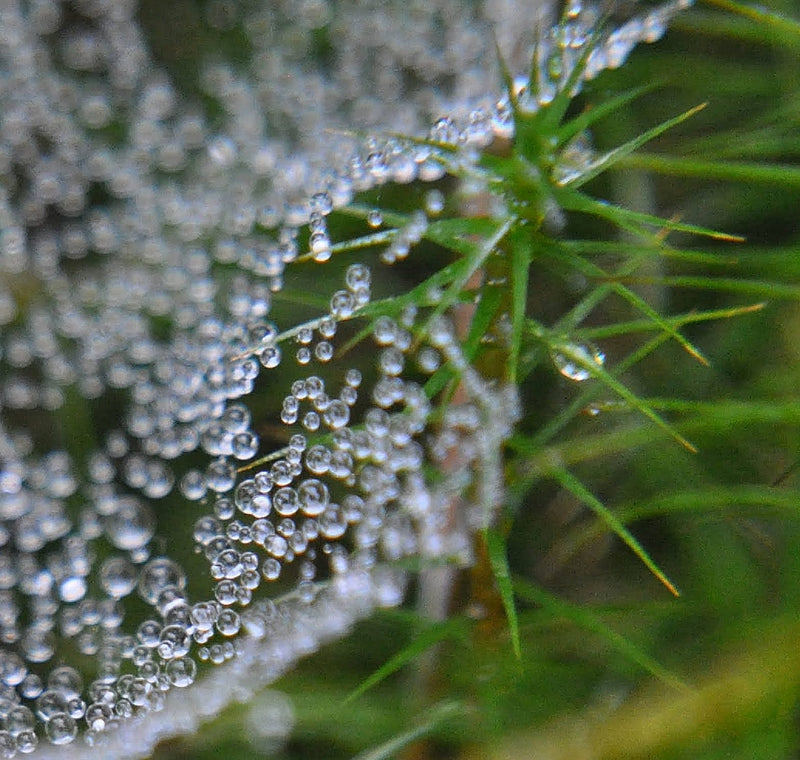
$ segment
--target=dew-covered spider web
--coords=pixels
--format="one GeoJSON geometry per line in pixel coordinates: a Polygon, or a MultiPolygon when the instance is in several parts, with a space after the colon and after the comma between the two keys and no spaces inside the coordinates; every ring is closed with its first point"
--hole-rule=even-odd
{"type": "MultiPolygon", "coordinates": [[[[468,163],[497,139],[514,139],[513,115],[498,66],[498,48],[512,72],[521,108],[544,108],[559,91],[621,64],[636,42],[657,40],[680,2],[643,10],[593,39],[604,11],[575,4],[551,30],[550,9],[523,0],[364,2],[305,0],[157,4],[127,0],[3,0],[0,4],[0,723],[0,756],[85,757],[90,745],[107,758],[146,757],[160,738],[189,731],[233,700],[243,700],[378,607],[400,605],[405,589],[404,558],[471,560],[472,533],[490,522],[503,497],[501,451],[519,413],[514,387],[483,377],[469,362],[449,309],[423,323],[438,301],[435,291],[372,313],[374,270],[407,258],[443,205],[438,184],[401,226],[372,211],[351,234],[383,234],[382,245],[326,275],[321,293],[313,269],[338,266],[331,216],[370,190],[412,183],[440,183],[454,161],[468,163]],[[458,397],[434,404],[425,384],[445,367],[461,375],[458,397]],[[537,81],[526,80],[532,54],[539,58],[537,81]]],[[[398,296],[412,286],[397,278],[398,296]]]]}

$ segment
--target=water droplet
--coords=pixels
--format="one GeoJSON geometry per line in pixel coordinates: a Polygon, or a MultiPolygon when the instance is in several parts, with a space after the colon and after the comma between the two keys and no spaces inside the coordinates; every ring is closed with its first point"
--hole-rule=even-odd
{"type": "Polygon", "coordinates": [[[365,288],[369,288],[371,281],[371,274],[369,269],[366,265],[360,264],[354,264],[349,266],[346,272],[345,279],[347,288],[352,291],[357,291],[365,288]]]}
{"type": "Polygon", "coordinates": [[[438,369],[441,363],[440,353],[431,347],[425,346],[420,349],[417,354],[417,363],[421,370],[426,373],[431,374],[438,369]]]}
{"type": "Polygon", "coordinates": [[[319,231],[311,234],[309,242],[310,250],[314,261],[321,263],[328,261],[331,257],[332,253],[331,246],[331,242],[326,232],[319,231]]]}
{"type": "Polygon", "coordinates": [[[600,367],[604,364],[605,356],[600,350],[587,345],[575,344],[565,345],[555,348],[551,355],[555,365],[561,374],[571,380],[578,382],[582,382],[593,376],[590,368],[592,364],[600,367]]]}
{"type": "Polygon", "coordinates": [[[197,673],[197,666],[191,657],[177,657],[167,663],[165,670],[167,677],[172,685],[182,689],[193,684],[197,673]]]}
{"type": "Polygon", "coordinates": [[[262,566],[262,574],[265,579],[269,581],[276,580],[280,575],[281,569],[281,565],[279,561],[271,557],[265,560],[262,566]]]}
{"type": "Polygon", "coordinates": [[[434,189],[426,192],[424,201],[425,211],[432,216],[437,216],[444,210],[445,200],[443,193],[438,190],[434,189]]]}
{"type": "Polygon", "coordinates": [[[327,363],[333,358],[334,352],[333,345],[327,341],[320,341],[316,346],[314,350],[314,355],[317,360],[323,363],[327,363]]]}
{"type": "Polygon", "coordinates": [[[218,137],[211,140],[208,145],[208,153],[209,157],[214,164],[221,168],[229,168],[236,160],[238,151],[235,143],[230,139],[226,137],[218,137]]]}
{"type": "Polygon", "coordinates": [[[397,332],[397,327],[394,321],[390,318],[386,316],[380,316],[375,321],[373,328],[373,335],[376,341],[379,345],[388,346],[393,344],[395,340],[397,332]]]}
{"type": "Polygon", "coordinates": [[[156,648],[158,653],[161,658],[166,660],[174,658],[180,658],[186,656],[190,649],[192,640],[186,628],[182,625],[169,625],[164,627],[161,631],[158,644],[156,648]]]}
{"type": "Polygon", "coordinates": [[[333,209],[333,202],[331,196],[326,192],[321,192],[313,195],[310,202],[312,212],[324,216],[330,214],[333,209]]]}
{"type": "Polygon", "coordinates": [[[154,535],[155,529],[155,518],[151,510],[147,505],[132,497],[121,498],[113,514],[106,518],[105,524],[106,534],[113,545],[122,550],[133,550],[140,549],[146,545],[154,535]]]}
{"type": "Polygon", "coordinates": [[[180,484],[181,493],[188,499],[192,501],[197,501],[205,497],[207,486],[204,475],[196,470],[191,470],[182,477],[180,484]]]}
{"type": "Polygon", "coordinates": [[[216,624],[217,629],[223,636],[232,636],[239,632],[241,625],[241,620],[239,614],[235,611],[231,609],[223,609],[219,614],[216,624]]]}
{"type": "Polygon", "coordinates": [[[208,488],[217,493],[223,493],[231,490],[235,484],[236,478],[236,470],[235,466],[222,456],[210,462],[207,466],[205,476],[208,488]]]}
{"type": "Polygon", "coordinates": [[[321,535],[326,538],[332,540],[340,538],[344,535],[347,527],[347,522],[345,518],[344,513],[338,505],[333,504],[329,504],[326,510],[319,518],[318,522],[321,535]]]}
{"type": "Polygon", "coordinates": [[[52,715],[45,724],[45,731],[50,742],[56,745],[62,745],[67,744],[73,741],[77,734],[77,726],[74,719],[65,712],[52,715]]]}
{"type": "Polygon", "coordinates": [[[294,488],[284,487],[279,489],[274,493],[273,500],[273,505],[276,512],[282,516],[290,516],[296,513],[299,507],[298,495],[294,488]]]}
{"type": "Polygon", "coordinates": [[[279,346],[268,346],[258,354],[259,361],[266,369],[272,369],[280,365],[281,357],[281,350],[279,346]]]}
{"type": "Polygon", "coordinates": [[[137,578],[137,572],[133,565],[127,560],[121,557],[110,557],[103,561],[99,573],[100,584],[104,591],[112,598],[119,599],[129,595],[136,586],[137,578]]]}
{"type": "Polygon", "coordinates": [[[328,429],[335,430],[342,428],[349,422],[350,416],[350,409],[342,400],[334,399],[329,404],[323,415],[323,420],[328,429]]]}
{"type": "Polygon", "coordinates": [[[396,348],[391,347],[382,350],[379,359],[379,369],[384,375],[391,376],[398,376],[402,372],[404,365],[404,357],[402,352],[396,348]]]}
{"type": "Polygon", "coordinates": [[[333,317],[339,319],[346,319],[352,316],[356,307],[355,299],[352,292],[344,290],[340,290],[333,294],[330,303],[330,310],[333,317]]]}
{"type": "Polygon", "coordinates": [[[259,440],[257,436],[250,432],[246,432],[235,435],[232,440],[232,453],[235,458],[241,460],[248,460],[255,456],[258,450],[259,440]]]}
{"type": "Polygon", "coordinates": [[[309,517],[317,517],[325,511],[329,501],[329,494],[327,486],[321,481],[312,477],[303,481],[298,488],[297,491],[300,507],[303,513],[309,517]]]}
{"type": "Polygon", "coordinates": [[[181,589],[185,588],[186,578],[184,571],[176,562],[165,557],[161,557],[152,560],[146,564],[141,573],[138,584],[138,591],[140,595],[148,604],[155,605],[161,592],[167,587],[172,586],[181,589]]]}

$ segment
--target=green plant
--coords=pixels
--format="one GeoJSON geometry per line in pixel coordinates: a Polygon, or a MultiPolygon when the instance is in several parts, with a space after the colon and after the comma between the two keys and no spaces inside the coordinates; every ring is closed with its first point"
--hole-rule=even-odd
{"type": "MultiPolygon", "coordinates": [[[[348,8],[304,2],[295,20],[278,9],[242,17],[212,2],[205,11],[238,56],[257,59],[248,79],[218,62],[196,76],[179,51],[162,53],[168,73],[207,110],[202,118],[184,114],[165,73],[139,84],[128,14],[77,4],[65,23],[64,61],[83,75],[54,81],[77,95],[79,126],[25,112],[7,92],[7,123],[28,125],[30,141],[9,137],[3,260],[11,306],[5,315],[1,506],[7,524],[1,745],[9,756],[34,750],[38,735],[59,746],[81,736],[111,756],[147,755],[159,737],[187,732],[203,717],[223,714],[193,738],[155,748],[155,756],[282,752],[288,756],[741,757],[788,758],[796,748],[796,546],[792,457],[797,441],[796,372],[765,337],[796,325],[795,249],[796,103],[792,57],[800,39],[796,24],[777,13],[726,3],[726,12],[677,15],[678,34],[616,72],[638,41],[656,42],[682,4],[660,5],[617,20],[571,3],[553,28],[538,34],[529,72],[499,44],[500,101],[437,120],[424,139],[365,126],[363,135],[318,118],[318,71],[331,62],[348,8]],[[275,97],[271,77],[297,89],[297,123],[283,135],[296,159],[259,132],[258,99],[275,97]],[[130,55],[109,59],[109,82],[94,96],[84,84],[94,65],[81,24],[95,25],[111,48],[125,37],[130,55]],[[701,39],[710,47],[690,80],[676,63],[701,39]],[[296,37],[284,60],[268,55],[279,42],[275,17],[296,37]],[[738,645],[716,682],[704,673],[707,659],[738,645]],[[289,670],[282,684],[297,706],[261,689],[289,670]],[[672,174],[699,180],[690,193],[661,180],[672,174]],[[742,46],[730,61],[714,51],[716,38],[742,46]],[[769,48],[777,75],[764,85],[762,54],[769,48]],[[739,113],[732,137],[715,131],[739,113]]],[[[405,19],[386,8],[368,19],[409,80],[392,81],[397,93],[458,90],[458,77],[435,57],[415,67],[414,40],[392,49],[393,24],[428,22],[421,7],[405,19]]],[[[55,27],[47,6],[36,13],[37,57],[15,38],[14,66],[44,59],[55,27]]],[[[370,108],[346,94],[356,67],[329,75],[346,119],[370,108]]],[[[459,66],[480,59],[468,46],[478,22],[464,9],[459,66]]],[[[274,122],[293,117],[270,101],[274,122]]],[[[189,41],[206,33],[187,24],[189,41]]]]}

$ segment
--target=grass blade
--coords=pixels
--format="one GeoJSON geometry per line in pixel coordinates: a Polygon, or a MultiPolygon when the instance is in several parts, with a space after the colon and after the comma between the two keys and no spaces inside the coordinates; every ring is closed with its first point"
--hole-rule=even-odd
{"type": "Polygon", "coordinates": [[[800,37],[800,23],[794,20],[763,7],[757,7],[740,3],[735,0],[704,0],[708,4],[736,14],[786,35],[796,38],[800,37]]]}
{"type": "Polygon", "coordinates": [[[766,183],[773,186],[782,185],[794,188],[800,187],[800,168],[796,166],[700,160],[692,158],[678,157],[648,153],[639,153],[620,158],[620,167],[625,168],[641,169],[667,175],[699,178],[703,180],[721,180],[750,183],[766,183]]]}
{"type": "Polygon", "coordinates": [[[554,188],[554,194],[558,202],[564,209],[596,216],[607,220],[621,228],[640,236],[658,241],[659,237],[648,231],[647,227],[654,227],[659,230],[688,233],[730,242],[745,242],[741,236],[724,233],[700,226],[681,222],[627,209],[608,202],[591,198],[568,187],[554,188]]]}
{"type": "Polygon", "coordinates": [[[458,702],[445,701],[426,710],[426,718],[412,728],[393,737],[381,745],[358,754],[353,760],[386,760],[397,756],[400,751],[412,742],[424,737],[445,721],[463,712],[463,708],[458,702]]]}
{"type": "Polygon", "coordinates": [[[643,94],[655,88],[654,84],[638,87],[602,102],[598,105],[587,109],[563,125],[558,132],[558,138],[559,144],[563,145],[578,134],[589,128],[592,124],[617,111],[643,94]]]}
{"type": "Polygon", "coordinates": [[[518,618],[506,550],[506,543],[503,537],[497,530],[489,528],[484,533],[488,558],[496,581],[508,622],[512,646],[517,660],[521,660],[521,649],[518,618]]]}
{"type": "Polygon", "coordinates": [[[454,304],[464,290],[471,277],[479,270],[485,261],[495,248],[508,233],[517,221],[516,217],[507,217],[490,237],[473,246],[472,252],[464,261],[464,265],[462,269],[453,281],[425,323],[422,332],[426,333],[433,321],[454,304]]]}
{"type": "Polygon", "coordinates": [[[695,346],[679,332],[641,297],[633,291],[623,285],[619,284],[613,288],[618,294],[651,319],[656,326],[673,339],[691,356],[705,366],[709,366],[709,362],[699,349],[695,346]]]}
{"type": "Polygon", "coordinates": [[[636,555],[657,579],[676,597],[680,595],[676,587],[652,559],[646,551],[614,513],[613,513],[596,497],[569,471],[560,467],[553,467],[551,474],[561,485],[572,493],[578,499],[592,509],[595,513],[636,555]]]}
{"type": "MultiPolygon", "coordinates": [[[[754,304],[738,307],[691,312],[680,315],[667,317],[661,316],[660,320],[673,329],[677,329],[686,325],[707,321],[711,321],[736,317],[762,310],[766,305],[765,301],[754,304]]],[[[638,332],[648,332],[662,329],[661,325],[649,319],[638,319],[596,327],[580,329],[579,333],[582,338],[594,340],[627,335],[638,332]]]]}
{"type": "Polygon", "coordinates": [[[800,300],[800,286],[786,283],[729,278],[688,276],[648,277],[626,277],[624,281],[639,284],[655,284],[667,287],[677,287],[724,291],[772,300],[777,299],[800,300]]]}
{"type": "Polygon", "coordinates": [[[632,642],[607,625],[589,609],[568,603],[550,594],[531,583],[522,579],[514,578],[514,589],[519,598],[540,606],[555,616],[565,618],[577,626],[597,635],[626,657],[660,680],[674,688],[684,690],[689,687],[682,680],[661,665],[632,642]]]}
{"type": "Polygon", "coordinates": [[[369,676],[345,698],[344,705],[352,702],[386,678],[399,670],[420,655],[437,644],[448,639],[455,639],[464,636],[466,629],[466,621],[460,618],[452,618],[441,622],[432,623],[415,635],[410,644],[392,657],[369,676]]]}
{"type": "Polygon", "coordinates": [[[508,363],[508,380],[516,384],[520,350],[525,323],[529,276],[529,270],[532,252],[528,241],[513,241],[511,253],[511,336],[508,363]]]}
{"type": "Polygon", "coordinates": [[[721,486],[663,495],[653,499],[622,507],[616,513],[618,519],[625,524],[652,517],[687,512],[744,511],[751,516],[753,507],[768,512],[778,512],[791,515],[796,518],[800,518],[800,505],[796,491],[785,490],[769,486],[750,485],[726,488],[721,486]]]}
{"type": "Polygon", "coordinates": [[[552,345],[552,350],[561,355],[599,380],[672,437],[692,453],[697,453],[696,447],[657,414],[647,403],[643,401],[612,375],[577,346],[566,343],[552,345]]]}
{"type": "Polygon", "coordinates": [[[573,180],[566,182],[565,186],[576,188],[585,184],[648,142],[677,125],[690,118],[704,108],[707,104],[701,104],[671,119],[665,121],[593,161],[588,169],[580,174],[573,180]]]}

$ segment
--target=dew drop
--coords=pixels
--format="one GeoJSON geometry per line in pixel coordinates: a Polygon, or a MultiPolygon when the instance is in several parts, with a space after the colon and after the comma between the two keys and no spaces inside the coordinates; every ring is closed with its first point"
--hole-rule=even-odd
{"type": "Polygon", "coordinates": [[[120,599],[130,594],[136,586],[137,578],[137,572],[129,561],[121,557],[110,557],[102,562],[99,573],[100,584],[106,594],[115,599],[120,599]]]}
{"type": "Polygon", "coordinates": [[[184,571],[176,562],[165,557],[161,557],[152,560],[146,564],[141,573],[138,584],[138,593],[148,604],[155,605],[159,596],[166,587],[173,586],[180,589],[185,588],[186,578],[184,571]]]}
{"type": "Polygon", "coordinates": [[[428,191],[425,195],[424,202],[425,210],[430,216],[435,216],[441,213],[444,209],[445,199],[443,193],[436,189],[428,191]]]}
{"type": "Polygon", "coordinates": [[[216,622],[217,631],[225,636],[233,636],[240,630],[241,624],[241,620],[239,614],[235,611],[231,609],[226,609],[221,611],[216,622]]]}
{"type": "Polygon", "coordinates": [[[424,372],[430,374],[436,371],[439,367],[441,363],[441,357],[438,351],[432,347],[426,346],[421,348],[417,354],[417,362],[420,369],[424,372]]]}
{"type": "Polygon", "coordinates": [[[309,411],[304,416],[302,422],[303,427],[310,432],[313,432],[318,430],[320,426],[320,415],[315,411],[309,411]]]}
{"type": "Polygon", "coordinates": [[[203,474],[195,470],[189,470],[183,477],[180,482],[181,493],[188,499],[192,501],[198,501],[205,496],[207,489],[207,485],[203,474]]]}
{"type": "Polygon", "coordinates": [[[278,514],[284,517],[294,515],[297,511],[300,505],[298,498],[298,494],[296,490],[290,487],[284,487],[279,489],[274,493],[273,500],[273,507],[278,514]]]}
{"type": "Polygon", "coordinates": [[[327,341],[321,341],[315,346],[314,355],[317,360],[323,363],[327,363],[333,358],[334,352],[333,345],[327,341]]]}
{"type": "Polygon", "coordinates": [[[147,505],[132,497],[127,497],[120,500],[115,511],[106,520],[105,526],[108,537],[112,544],[120,549],[129,551],[139,549],[145,546],[153,536],[155,531],[155,518],[151,510],[147,505]]]}
{"type": "Polygon", "coordinates": [[[349,319],[353,314],[356,307],[356,302],[353,293],[347,290],[341,290],[335,292],[331,298],[330,305],[331,315],[337,319],[349,319]]]}
{"type": "Polygon", "coordinates": [[[265,579],[269,581],[274,581],[280,576],[281,566],[280,562],[274,558],[270,557],[263,562],[262,569],[262,574],[265,579]]]}
{"type": "Polygon", "coordinates": [[[340,538],[344,535],[347,527],[347,522],[341,509],[338,505],[330,504],[318,521],[320,532],[324,538],[332,540],[340,538]]]}
{"type": "Polygon", "coordinates": [[[349,408],[345,402],[338,399],[333,399],[329,404],[323,415],[323,420],[326,426],[332,430],[337,430],[345,426],[349,422],[350,416],[350,412],[349,408]]]}
{"type": "Polygon", "coordinates": [[[330,260],[332,253],[330,237],[324,232],[319,231],[311,234],[309,242],[311,254],[314,260],[319,263],[323,263],[330,260]]]}
{"type": "Polygon", "coordinates": [[[273,369],[280,365],[281,357],[281,350],[279,346],[273,346],[275,345],[267,347],[257,355],[260,363],[267,369],[273,369]]]}
{"type": "Polygon", "coordinates": [[[329,193],[325,192],[321,192],[313,195],[310,202],[311,208],[313,213],[325,216],[331,213],[333,209],[333,201],[329,193]]]}
{"type": "Polygon", "coordinates": [[[365,265],[361,264],[353,264],[348,267],[345,277],[345,282],[348,289],[352,291],[357,291],[365,288],[369,288],[371,281],[371,276],[369,268],[365,265]]]}
{"type": "Polygon", "coordinates": [[[573,344],[557,347],[552,353],[552,359],[559,372],[565,377],[576,382],[582,382],[587,380],[593,375],[587,365],[593,364],[601,368],[606,358],[603,351],[587,345],[573,344]]]}
{"type": "Polygon", "coordinates": [[[327,486],[321,481],[312,477],[303,481],[297,489],[297,493],[300,507],[303,513],[309,517],[317,517],[325,511],[329,501],[329,494],[327,486]]]}
{"type": "Polygon", "coordinates": [[[250,459],[255,456],[258,449],[259,441],[258,437],[254,434],[250,432],[244,432],[234,436],[232,440],[232,453],[235,458],[241,461],[250,459]]]}
{"type": "Polygon", "coordinates": [[[45,730],[48,738],[51,743],[57,745],[62,745],[70,743],[74,740],[77,734],[77,726],[74,719],[64,711],[51,716],[47,721],[45,725],[45,730]]]}

